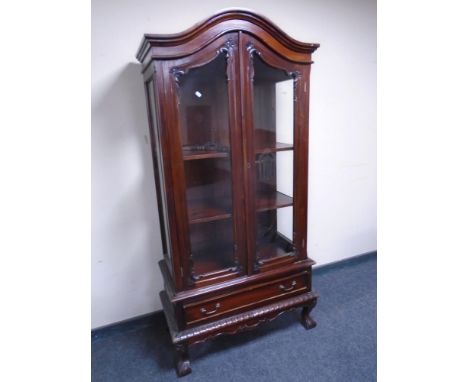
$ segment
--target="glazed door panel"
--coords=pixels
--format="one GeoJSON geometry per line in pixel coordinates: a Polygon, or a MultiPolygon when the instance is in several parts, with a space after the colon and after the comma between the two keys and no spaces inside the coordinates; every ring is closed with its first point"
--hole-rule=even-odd
{"type": "Polygon", "coordinates": [[[169,81],[175,95],[175,117],[177,121],[177,152],[179,160],[182,164],[179,185],[185,212],[181,219],[186,227],[181,232],[187,234],[182,239],[184,243],[184,277],[186,286],[201,286],[239,276],[245,269],[245,235],[242,224],[243,183],[239,164],[242,160],[240,125],[238,121],[237,92],[235,79],[238,74],[237,34],[226,34],[192,56],[167,63],[169,81]]]}
{"type": "Polygon", "coordinates": [[[249,200],[246,213],[249,217],[250,225],[248,229],[249,241],[249,260],[251,273],[272,269],[306,257],[306,229],[299,227],[306,226],[307,194],[307,114],[308,92],[301,79],[309,74],[306,67],[285,60],[250,35],[242,35],[240,45],[243,58],[244,88],[243,109],[245,114],[244,129],[247,138],[246,147],[248,161],[246,175],[249,200]]]}

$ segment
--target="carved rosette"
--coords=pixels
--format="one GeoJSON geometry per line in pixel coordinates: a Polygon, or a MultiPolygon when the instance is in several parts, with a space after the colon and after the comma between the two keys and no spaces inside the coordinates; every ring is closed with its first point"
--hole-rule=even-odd
{"type": "Polygon", "coordinates": [[[178,67],[172,67],[170,70],[170,74],[172,75],[177,86],[181,85],[180,84],[180,78],[181,76],[186,74],[187,72],[186,68],[185,70],[178,67]]]}

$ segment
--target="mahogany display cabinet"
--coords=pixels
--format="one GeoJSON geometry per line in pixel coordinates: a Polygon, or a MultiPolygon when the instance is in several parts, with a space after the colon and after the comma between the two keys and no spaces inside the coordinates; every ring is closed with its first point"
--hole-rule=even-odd
{"type": "Polygon", "coordinates": [[[309,315],[318,298],[311,288],[313,260],[307,257],[307,226],[309,83],[312,54],[320,45],[300,42],[290,37],[263,16],[244,10],[229,10],[217,14],[182,33],[169,35],[145,34],[136,57],[141,62],[145,89],[164,260],[159,261],[166,288],[159,294],[177,355],[177,371],[180,376],[191,373],[187,347],[221,334],[233,333],[256,326],[294,308],[302,308],[301,319],[306,330],[317,325],[309,315]]]}

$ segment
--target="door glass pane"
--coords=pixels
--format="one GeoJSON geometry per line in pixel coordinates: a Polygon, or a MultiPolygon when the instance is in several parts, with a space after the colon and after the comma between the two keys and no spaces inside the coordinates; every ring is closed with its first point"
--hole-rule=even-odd
{"type": "Polygon", "coordinates": [[[228,87],[226,73],[227,65],[225,55],[219,55],[215,60],[201,67],[192,69],[179,78],[179,106],[181,122],[181,134],[186,186],[186,196],[188,211],[193,276],[196,280],[201,275],[221,271],[234,266],[234,242],[233,225],[230,138],[228,106],[228,87]]]}
{"type": "Polygon", "coordinates": [[[254,111],[254,138],[256,173],[255,189],[256,193],[256,233],[257,261],[261,265],[280,256],[291,254],[293,250],[293,215],[294,135],[294,79],[284,71],[271,67],[263,62],[258,56],[254,55],[253,107],[254,111]]]}

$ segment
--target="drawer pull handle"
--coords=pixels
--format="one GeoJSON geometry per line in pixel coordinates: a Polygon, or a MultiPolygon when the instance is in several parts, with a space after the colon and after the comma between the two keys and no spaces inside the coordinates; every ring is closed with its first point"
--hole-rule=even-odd
{"type": "Polygon", "coordinates": [[[216,313],[217,311],[220,307],[220,303],[216,303],[216,304],[213,310],[209,311],[208,312],[205,308],[201,308],[200,311],[202,314],[206,315],[210,315],[216,313]]]}
{"type": "Polygon", "coordinates": [[[287,287],[282,284],[279,285],[280,290],[284,291],[287,292],[285,291],[290,291],[294,289],[295,285],[297,284],[295,280],[294,280],[289,287],[287,287]]]}

